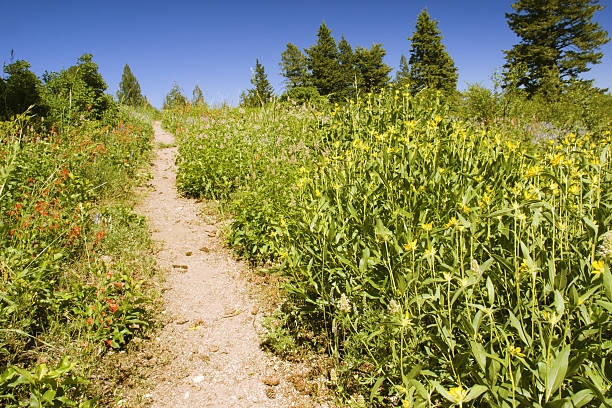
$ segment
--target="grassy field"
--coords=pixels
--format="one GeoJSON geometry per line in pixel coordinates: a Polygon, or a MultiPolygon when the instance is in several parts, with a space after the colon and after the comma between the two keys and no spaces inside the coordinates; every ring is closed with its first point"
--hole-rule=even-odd
{"type": "Polygon", "coordinates": [[[254,109],[187,106],[165,112],[164,125],[179,137],[179,186],[186,195],[223,200],[233,219],[226,239],[239,255],[256,264],[265,264],[285,276],[287,298],[264,343],[284,354],[304,345],[329,354],[336,363],[329,377],[343,399],[356,406],[391,406],[596,407],[612,405],[612,231],[612,167],[610,163],[611,133],[607,125],[565,128],[537,122],[517,124],[511,117],[484,123],[464,119],[438,97],[390,91],[341,105],[324,105],[317,108],[275,103],[254,109]]]}

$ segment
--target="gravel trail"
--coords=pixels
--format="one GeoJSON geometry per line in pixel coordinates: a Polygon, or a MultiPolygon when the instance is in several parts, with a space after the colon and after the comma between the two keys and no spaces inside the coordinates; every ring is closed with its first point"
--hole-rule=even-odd
{"type": "Polygon", "coordinates": [[[165,311],[169,323],[152,338],[145,383],[150,385],[149,390],[139,391],[138,399],[141,405],[155,407],[315,407],[304,389],[305,374],[302,366],[282,361],[260,349],[258,335],[261,331],[259,307],[244,278],[246,266],[234,260],[217,235],[221,224],[212,215],[202,216],[202,203],[179,196],[175,184],[177,147],[167,147],[174,143],[174,137],[162,129],[157,121],[154,125],[156,150],[149,191],[137,210],[148,218],[154,240],[160,243],[161,248],[156,257],[160,267],[169,271],[164,291],[165,311]]]}

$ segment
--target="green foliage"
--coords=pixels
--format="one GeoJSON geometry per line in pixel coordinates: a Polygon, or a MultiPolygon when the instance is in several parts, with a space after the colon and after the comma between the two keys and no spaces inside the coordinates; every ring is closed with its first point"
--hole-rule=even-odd
{"type": "Polygon", "coordinates": [[[529,95],[541,88],[546,77],[553,75],[565,82],[577,79],[578,75],[589,70],[586,64],[595,64],[600,62],[604,54],[597,49],[609,41],[608,33],[600,27],[598,23],[592,21],[595,12],[604,9],[597,0],[560,0],[554,1],[520,0],[512,5],[515,12],[506,14],[509,26],[522,41],[518,44],[514,45],[512,49],[505,52],[508,67],[524,64],[526,68],[526,74],[521,78],[520,85],[525,87],[529,95]]]}
{"type": "MultiPolygon", "coordinates": [[[[26,397],[32,402],[39,400],[42,406],[71,406],[64,391],[72,388],[71,376],[44,377],[50,370],[35,360],[70,355],[81,360],[79,371],[91,370],[87,363],[111,349],[124,349],[132,337],[143,334],[150,324],[150,288],[143,287],[142,279],[150,265],[144,265],[146,258],[133,242],[139,231],[138,242],[142,243],[148,235],[144,220],[116,202],[127,194],[143,161],[147,159],[151,144],[152,127],[124,109],[105,122],[91,121],[64,124],[61,129],[34,134],[25,115],[0,125],[0,269],[0,371],[4,372],[0,382],[0,401],[2,406],[15,406],[26,397]],[[124,249],[129,246],[135,260],[110,245],[121,240],[124,249]],[[22,368],[35,365],[33,378],[22,368]]],[[[55,371],[66,367],[63,362],[55,371]]],[[[78,393],[88,392],[80,387],[78,393]]]]}
{"type": "Polygon", "coordinates": [[[357,63],[357,57],[348,41],[342,36],[341,40],[338,44],[338,60],[343,79],[341,96],[346,99],[355,99],[357,98],[355,85],[356,86],[358,82],[357,74],[358,76],[357,63]]]}
{"type": "Polygon", "coordinates": [[[15,366],[8,367],[0,376],[0,401],[4,400],[5,408],[13,407],[26,406],[16,402],[17,397],[25,396],[24,402],[30,407],[73,407],[88,408],[92,406],[91,400],[81,402],[73,400],[71,394],[75,394],[75,390],[81,388],[86,381],[72,372],[77,364],[71,363],[64,356],[55,368],[49,369],[46,364],[40,364],[32,371],[15,366]]]}
{"type": "Polygon", "coordinates": [[[498,96],[493,91],[478,84],[469,84],[467,90],[462,93],[464,104],[463,108],[467,117],[482,122],[491,122],[502,114],[499,110],[501,101],[498,100],[498,96]]]}
{"type": "Polygon", "coordinates": [[[0,120],[6,120],[15,115],[23,113],[32,105],[34,105],[33,112],[40,113],[44,113],[44,108],[41,104],[40,91],[40,80],[29,70],[30,64],[23,60],[19,60],[4,67],[4,72],[9,76],[5,79],[0,80],[0,120]]]}
{"type": "Polygon", "coordinates": [[[172,108],[186,105],[187,101],[186,97],[182,94],[182,90],[178,84],[175,81],[172,88],[168,93],[165,98],[163,109],[172,109],[172,108]]]}
{"type": "Polygon", "coordinates": [[[50,72],[43,74],[44,90],[42,94],[43,103],[49,108],[49,121],[55,123],[62,123],[75,122],[85,118],[100,119],[106,114],[114,114],[114,104],[111,96],[104,93],[108,86],[99,73],[97,64],[92,61],[92,54],[84,54],[77,60],[77,64],[58,73],[50,72]]]}
{"type": "MultiPolygon", "coordinates": [[[[490,406],[497,407],[608,406],[612,396],[611,353],[612,253],[612,170],[609,158],[610,129],[575,133],[560,129],[546,137],[547,127],[488,127],[451,118],[449,105],[422,92],[414,96],[392,92],[313,112],[292,106],[277,105],[246,111],[175,112],[165,120],[181,134],[179,177],[185,192],[227,199],[235,216],[228,239],[243,256],[256,260],[281,262],[286,275],[292,316],[271,327],[267,345],[285,352],[292,345],[286,333],[311,329],[337,362],[330,380],[342,395],[359,395],[370,406],[490,406]]],[[[494,95],[471,89],[485,101],[494,95]]]]}
{"type": "Polygon", "coordinates": [[[380,92],[387,84],[389,80],[389,73],[392,69],[383,62],[383,58],[386,53],[381,44],[373,44],[369,50],[358,46],[355,51],[355,70],[357,74],[357,85],[359,90],[367,93],[380,92]]]}
{"type": "Polygon", "coordinates": [[[317,99],[317,95],[326,97],[335,102],[357,99],[359,92],[367,93],[379,91],[385,87],[389,80],[388,76],[391,69],[382,61],[386,53],[381,44],[373,44],[370,49],[359,47],[354,50],[343,35],[337,45],[328,28],[323,21],[317,33],[318,40],[315,45],[306,50],[308,57],[304,56],[296,46],[291,43],[287,44],[287,50],[282,53],[280,66],[287,81],[287,96],[293,100],[301,102],[307,100],[311,101],[317,99]]]}
{"type": "Polygon", "coordinates": [[[300,51],[298,47],[291,43],[287,43],[287,48],[281,55],[281,61],[279,64],[282,70],[282,74],[285,78],[288,90],[298,87],[305,87],[309,85],[310,81],[306,56],[300,51]]]}
{"type": "Polygon", "coordinates": [[[273,89],[267,78],[263,65],[259,63],[257,58],[255,70],[251,79],[252,88],[241,94],[241,105],[251,107],[258,106],[262,106],[269,102],[274,98],[273,89]]]}
{"type": "Polygon", "coordinates": [[[410,69],[408,77],[411,92],[415,93],[425,88],[440,90],[450,93],[456,91],[457,71],[454,62],[447,52],[441,41],[442,37],[440,32],[437,27],[439,22],[431,19],[425,8],[418,16],[415,31],[412,36],[408,38],[411,42],[410,56],[409,61],[410,69]]]}
{"type": "Polygon", "coordinates": [[[612,125],[612,95],[592,86],[588,81],[575,81],[568,84],[560,84],[553,79],[552,86],[543,86],[531,96],[524,89],[508,86],[502,90],[498,88],[490,90],[478,85],[470,85],[463,95],[461,114],[466,118],[484,122],[491,126],[504,123],[514,128],[529,127],[534,123],[560,129],[571,129],[575,131],[583,131],[587,129],[597,133],[609,129],[612,125]]]}
{"type": "Polygon", "coordinates": [[[338,95],[343,89],[343,73],[339,63],[339,55],[335,40],[331,35],[331,32],[323,22],[319,28],[317,35],[317,43],[306,50],[308,57],[308,67],[312,74],[312,85],[316,87],[320,95],[332,95],[332,99],[338,99],[338,95]]]}
{"type": "Polygon", "coordinates": [[[140,86],[136,78],[127,63],[124,68],[121,81],[119,84],[119,88],[117,92],[117,99],[121,103],[133,106],[138,106],[144,103],[145,99],[141,92],[140,86]]]}
{"type": "Polygon", "coordinates": [[[400,65],[398,70],[396,76],[394,83],[397,87],[407,87],[409,83],[410,78],[409,74],[410,72],[410,68],[407,59],[403,53],[400,59],[400,65]]]}
{"type": "Polygon", "coordinates": [[[320,95],[315,87],[309,86],[299,86],[287,90],[281,97],[281,100],[285,101],[289,100],[301,104],[305,103],[316,104],[324,103],[325,98],[320,95]]]}
{"type": "Polygon", "coordinates": [[[200,87],[196,84],[192,93],[192,104],[200,104],[204,103],[204,97],[203,92],[200,87]]]}

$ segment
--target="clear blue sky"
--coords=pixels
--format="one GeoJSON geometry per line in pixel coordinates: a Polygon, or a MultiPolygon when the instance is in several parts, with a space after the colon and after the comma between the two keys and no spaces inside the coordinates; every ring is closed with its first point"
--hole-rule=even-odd
{"type": "MultiPolygon", "coordinates": [[[[367,1],[183,1],[14,1],[2,0],[0,7],[3,15],[0,39],[0,62],[9,63],[11,48],[15,53],[15,59],[26,59],[38,76],[46,70],[58,71],[75,63],[77,58],[85,52],[92,53],[112,94],[116,93],[124,65],[128,63],[139,82],[143,92],[155,106],[161,107],[165,95],[176,80],[189,98],[196,82],[204,92],[207,103],[236,103],[241,91],[250,87],[249,79],[257,57],[264,66],[270,81],[278,94],[284,89],[278,63],[288,41],[306,49],[315,43],[317,30],[323,19],[337,40],[343,33],[353,47],[357,45],[368,47],[373,43],[382,43],[387,53],[384,61],[396,71],[402,52],[408,56],[410,45],[406,38],[412,34],[418,13],[425,7],[439,24],[445,46],[458,67],[460,89],[465,89],[467,83],[478,82],[486,86],[491,86],[490,75],[504,63],[502,50],[507,50],[519,40],[507,26],[504,13],[510,11],[512,1],[493,0],[367,1]]],[[[610,42],[603,47],[604,59],[584,76],[595,79],[598,86],[612,89],[612,46],[610,42]]],[[[599,3],[607,7],[596,14],[595,20],[612,35],[612,10],[605,0],[599,3]]]]}

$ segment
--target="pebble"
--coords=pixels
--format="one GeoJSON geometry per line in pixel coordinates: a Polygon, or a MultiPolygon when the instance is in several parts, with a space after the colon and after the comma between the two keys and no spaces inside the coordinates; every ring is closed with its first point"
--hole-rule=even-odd
{"type": "Polygon", "coordinates": [[[276,386],[280,384],[280,380],[277,376],[271,375],[270,375],[262,378],[262,382],[266,385],[271,386],[276,386]]]}

